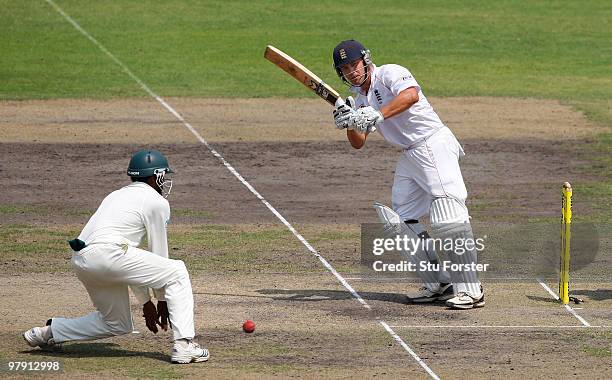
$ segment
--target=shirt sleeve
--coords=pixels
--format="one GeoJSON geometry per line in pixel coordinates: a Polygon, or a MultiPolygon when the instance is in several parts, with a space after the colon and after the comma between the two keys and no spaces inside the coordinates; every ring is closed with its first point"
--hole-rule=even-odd
{"type": "Polygon", "coordinates": [[[167,226],[170,219],[170,210],[168,202],[164,199],[160,197],[149,202],[145,202],[143,212],[145,228],[146,228],[147,232],[148,249],[155,254],[168,259],[167,226]]]}
{"type": "Polygon", "coordinates": [[[399,65],[384,65],[386,66],[382,74],[382,81],[385,86],[390,89],[390,90],[395,97],[401,92],[411,87],[415,87],[417,90],[417,92],[420,91],[420,87],[416,80],[412,75],[409,70],[399,65]]]}
{"type": "MultiPolygon", "coordinates": [[[[147,238],[149,251],[164,258],[168,258],[167,228],[170,218],[170,208],[166,199],[158,198],[153,201],[145,203],[145,209],[143,210],[145,227],[147,231],[147,238]]],[[[165,301],[165,289],[161,288],[162,289],[153,289],[155,296],[158,301],[165,301]]]]}

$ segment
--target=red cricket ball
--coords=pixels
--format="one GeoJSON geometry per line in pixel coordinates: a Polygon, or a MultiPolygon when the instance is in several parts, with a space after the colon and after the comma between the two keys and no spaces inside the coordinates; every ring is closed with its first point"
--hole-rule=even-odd
{"type": "Polygon", "coordinates": [[[256,326],[254,322],[251,320],[246,320],[243,324],[242,329],[243,327],[243,331],[247,333],[251,333],[255,330],[256,326]]]}

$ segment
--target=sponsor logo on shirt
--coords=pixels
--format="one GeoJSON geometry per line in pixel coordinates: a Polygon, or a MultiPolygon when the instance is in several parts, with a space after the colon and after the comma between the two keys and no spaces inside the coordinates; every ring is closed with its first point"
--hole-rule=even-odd
{"type": "Polygon", "coordinates": [[[382,105],[382,95],[381,97],[380,92],[376,89],[375,88],[374,93],[379,104],[382,105]]]}

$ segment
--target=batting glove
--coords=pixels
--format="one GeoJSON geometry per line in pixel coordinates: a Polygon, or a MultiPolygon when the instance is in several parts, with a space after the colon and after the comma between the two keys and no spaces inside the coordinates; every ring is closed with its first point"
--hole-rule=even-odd
{"type": "Polygon", "coordinates": [[[364,107],[357,110],[354,120],[354,124],[353,128],[356,132],[363,133],[367,133],[372,132],[376,130],[376,126],[381,123],[384,119],[382,113],[376,110],[373,107],[369,106],[368,107],[364,107]]]}
{"type": "Polygon", "coordinates": [[[350,95],[346,100],[346,101],[339,104],[333,111],[334,121],[337,129],[343,129],[347,128],[351,129],[353,125],[353,122],[357,113],[354,108],[355,104],[354,100],[350,95]]]}

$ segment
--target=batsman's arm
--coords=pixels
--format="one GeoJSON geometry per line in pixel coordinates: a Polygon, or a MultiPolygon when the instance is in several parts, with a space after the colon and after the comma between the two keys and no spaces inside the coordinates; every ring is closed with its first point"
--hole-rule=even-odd
{"type": "MultiPolygon", "coordinates": [[[[383,115],[384,119],[387,119],[403,112],[419,101],[418,89],[414,87],[409,87],[401,92],[387,104],[380,108],[379,112],[383,115]]],[[[347,137],[352,147],[356,149],[361,149],[365,144],[368,133],[360,133],[353,130],[347,130],[347,137]]]]}
{"type": "Polygon", "coordinates": [[[387,104],[381,107],[380,111],[385,119],[387,119],[403,112],[419,101],[419,97],[417,89],[414,87],[409,87],[401,92],[387,104]]]}
{"type": "Polygon", "coordinates": [[[366,138],[367,140],[367,133],[360,133],[350,129],[348,130],[347,131],[347,137],[352,147],[356,149],[361,149],[365,144],[366,138]]]}

